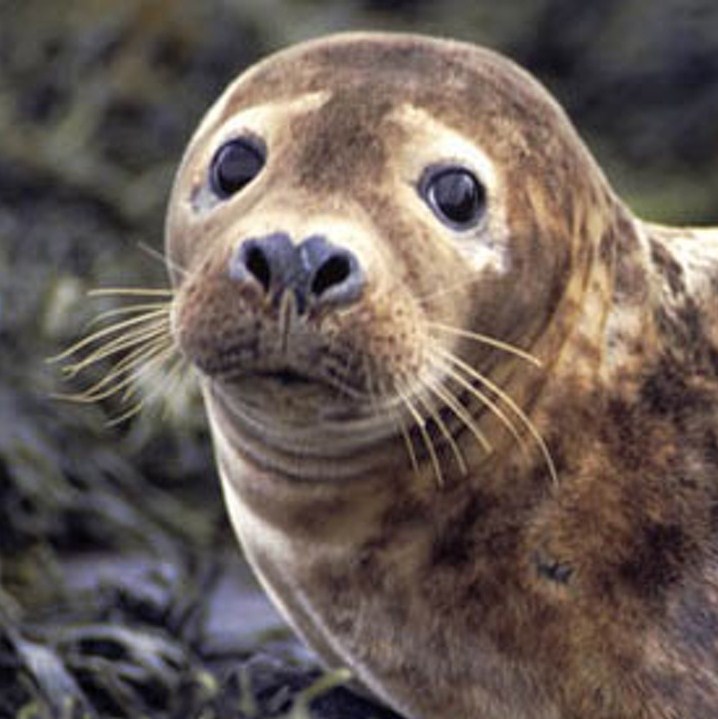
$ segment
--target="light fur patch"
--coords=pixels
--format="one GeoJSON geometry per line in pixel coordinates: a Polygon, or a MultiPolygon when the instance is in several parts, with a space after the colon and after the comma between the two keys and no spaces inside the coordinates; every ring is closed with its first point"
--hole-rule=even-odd
{"type": "MultiPolygon", "coordinates": [[[[487,154],[471,140],[438,120],[424,109],[408,103],[397,108],[391,118],[408,130],[408,141],[402,149],[398,168],[404,186],[411,190],[414,198],[406,197],[407,202],[416,202],[416,192],[417,184],[427,167],[434,165],[459,165],[472,171],[483,185],[487,196],[487,215],[477,227],[467,231],[457,231],[442,225],[446,234],[459,251],[478,272],[489,271],[501,275],[507,274],[511,267],[509,248],[509,230],[503,207],[504,188],[494,163],[487,154]]],[[[424,212],[430,217],[432,222],[439,223],[432,210],[422,202],[424,212]]]]}
{"type": "Polygon", "coordinates": [[[684,270],[684,277],[688,294],[698,297],[702,297],[713,292],[710,281],[712,270],[718,263],[718,230],[708,228],[704,229],[690,228],[682,231],[677,229],[672,234],[670,242],[661,242],[664,246],[675,258],[684,270]]]}
{"type": "Polygon", "coordinates": [[[321,91],[303,94],[288,100],[273,102],[246,108],[233,115],[217,130],[222,118],[226,113],[228,104],[233,101],[239,81],[230,85],[218,101],[212,106],[203,119],[195,134],[198,139],[209,131],[218,133],[215,148],[227,140],[244,130],[266,133],[272,131],[277,125],[286,123],[287,118],[315,110],[322,106],[333,94],[329,91],[321,91]]]}
{"type": "Polygon", "coordinates": [[[246,108],[234,114],[218,127],[221,119],[226,112],[227,105],[233,99],[234,86],[233,84],[209,111],[192,140],[191,147],[202,147],[202,153],[194,164],[196,169],[192,179],[192,186],[199,189],[190,198],[191,210],[202,213],[216,204],[216,199],[207,186],[206,179],[208,169],[215,152],[226,142],[239,137],[252,137],[261,138],[269,147],[275,144],[274,140],[291,118],[317,110],[330,99],[332,93],[328,91],[307,93],[289,100],[267,103],[246,108]]]}

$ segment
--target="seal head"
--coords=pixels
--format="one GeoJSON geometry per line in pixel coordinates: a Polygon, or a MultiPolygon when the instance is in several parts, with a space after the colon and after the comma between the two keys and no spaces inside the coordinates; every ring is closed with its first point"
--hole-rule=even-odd
{"type": "MultiPolygon", "coordinates": [[[[439,328],[466,329],[523,348],[560,343],[572,320],[573,295],[583,290],[573,278],[586,272],[591,249],[578,235],[600,234],[601,210],[609,201],[601,174],[588,157],[560,109],[528,75],[489,52],[456,43],[389,36],[345,36],[288,50],[255,67],[233,84],[206,117],[190,145],[178,176],[167,224],[168,254],[177,291],[175,326],[180,346],[236,411],[240,406],[261,441],[254,449],[269,467],[312,477],[319,468],[315,462],[305,470],[295,455],[319,455],[344,438],[359,449],[397,436],[397,423],[411,422],[403,398],[428,395],[447,375],[445,352],[461,351],[462,359],[488,374],[496,370],[505,380],[517,367],[510,356],[439,328]]],[[[329,462],[327,474],[352,468],[342,461],[341,468],[329,462]]],[[[445,403],[433,395],[432,405],[445,403]]]]}

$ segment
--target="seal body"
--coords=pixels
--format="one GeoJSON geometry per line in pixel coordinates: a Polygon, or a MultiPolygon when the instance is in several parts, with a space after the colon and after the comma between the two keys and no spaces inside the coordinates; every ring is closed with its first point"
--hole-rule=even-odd
{"type": "Polygon", "coordinates": [[[718,329],[714,298],[718,282],[718,230],[675,230],[639,222],[617,198],[557,104],[535,80],[507,60],[471,45],[406,35],[350,34],[310,42],[277,54],[240,76],[205,116],[181,164],[168,211],[167,251],[174,288],[173,329],[179,347],[198,369],[229,514],[247,556],[277,607],[329,666],[348,666],[362,685],[411,719],[597,719],[712,718],[718,715],[718,381],[718,329]]]}

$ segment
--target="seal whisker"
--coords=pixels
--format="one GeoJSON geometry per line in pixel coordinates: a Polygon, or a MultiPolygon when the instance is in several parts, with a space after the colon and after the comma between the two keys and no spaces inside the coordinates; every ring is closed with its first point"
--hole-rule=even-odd
{"type": "MultiPolygon", "coordinates": [[[[439,347],[434,350],[444,357],[467,376],[474,379],[483,385],[493,393],[510,409],[533,438],[545,460],[551,478],[554,483],[558,483],[558,474],[554,462],[547,445],[541,434],[526,413],[508,394],[492,381],[452,353],[439,347]]],[[[476,394],[476,389],[471,383],[467,382],[467,389],[471,388],[476,397],[483,396],[482,401],[489,406],[497,417],[502,418],[496,411],[496,405],[482,393],[476,394]]],[[[511,430],[513,424],[504,422],[518,440],[520,435],[515,429],[511,430]]],[[[458,373],[453,376],[459,382],[458,373]]]]}
{"type": "Polygon", "coordinates": [[[412,440],[401,412],[389,406],[388,400],[388,393],[380,388],[375,386],[375,380],[372,371],[371,363],[368,355],[364,355],[363,362],[367,379],[367,390],[374,415],[379,416],[382,411],[378,400],[380,399],[392,422],[399,431],[403,438],[412,468],[415,479],[418,481],[420,477],[419,466],[412,440]]]}
{"type": "Polygon", "coordinates": [[[471,415],[466,408],[462,406],[458,399],[446,388],[441,385],[433,385],[429,387],[439,398],[457,417],[474,436],[484,451],[488,454],[492,453],[493,449],[491,444],[484,434],[480,431],[471,415]]]}
{"type": "Polygon", "coordinates": [[[113,365],[108,374],[102,382],[106,383],[126,372],[130,371],[134,367],[139,367],[159,351],[165,349],[169,350],[173,349],[173,345],[163,337],[157,337],[130,352],[124,357],[113,365]]]}
{"type": "Polygon", "coordinates": [[[167,288],[144,288],[122,287],[109,287],[105,288],[96,288],[88,291],[88,296],[93,297],[119,296],[140,297],[163,297],[170,298],[174,296],[174,290],[167,288]]]}
{"type": "Polygon", "coordinates": [[[167,337],[169,342],[169,327],[165,322],[155,323],[149,327],[138,328],[113,339],[90,353],[81,360],[63,369],[64,374],[69,377],[74,377],[87,367],[114,355],[156,338],[167,337]]]}
{"type": "Polygon", "coordinates": [[[164,364],[168,365],[165,372],[160,376],[158,382],[146,396],[145,400],[152,401],[162,395],[166,395],[171,385],[175,384],[184,365],[184,359],[178,355],[174,355],[174,362],[170,353],[164,359],[160,353],[155,358],[139,367],[133,375],[134,383],[128,384],[122,397],[123,402],[129,401],[133,396],[137,394],[137,381],[141,379],[143,375],[149,374],[164,364]]]}
{"type": "Polygon", "coordinates": [[[366,354],[362,358],[362,362],[366,379],[366,389],[373,416],[380,416],[382,413],[382,405],[386,405],[387,393],[381,388],[376,386],[376,382],[372,370],[370,359],[366,354]]]}
{"type": "Polygon", "coordinates": [[[491,337],[487,335],[433,321],[427,321],[428,326],[446,333],[475,340],[480,343],[498,349],[505,351],[522,359],[537,367],[542,367],[542,363],[538,358],[524,350],[508,342],[491,337]]]}
{"type": "MultiPolygon", "coordinates": [[[[132,385],[144,373],[150,369],[163,364],[172,356],[175,348],[171,345],[164,345],[156,347],[151,347],[140,356],[134,359],[134,363],[119,370],[112,370],[110,374],[89,388],[79,393],[54,396],[57,398],[80,403],[95,403],[107,398],[132,385]]],[[[123,403],[127,401],[132,394],[125,393],[122,398],[123,403]]]]}
{"type": "MultiPolygon", "coordinates": [[[[389,416],[393,424],[401,435],[406,449],[415,479],[419,482],[420,476],[419,464],[411,435],[403,415],[396,407],[392,407],[387,401],[388,397],[387,393],[380,392],[380,397],[389,416]]],[[[376,415],[381,411],[375,394],[372,401],[376,415]]]]}
{"type": "Polygon", "coordinates": [[[87,403],[98,402],[108,398],[124,390],[120,398],[121,404],[126,404],[137,392],[137,384],[142,375],[147,373],[157,367],[161,366],[167,362],[171,355],[169,351],[164,352],[159,352],[145,361],[142,365],[135,368],[121,380],[104,391],[83,397],[83,399],[75,400],[87,403]]]}
{"type": "MultiPolygon", "coordinates": [[[[108,421],[108,426],[115,426],[135,416],[145,407],[159,398],[167,388],[168,379],[182,370],[186,360],[180,356],[176,355],[176,360],[167,373],[163,375],[158,384],[147,394],[126,411],[108,421]]],[[[159,355],[142,366],[132,377],[135,382],[144,374],[167,363],[172,356],[173,347],[169,347],[166,356],[159,355]]],[[[123,394],[122,401],[126,402],[138,392],[136,386],[130,386],[128,390],[123,394]]]]}
{"type": "Polygon", "coordinates": [[[456,292],[477,281],[477,278],[473,275],[472,275],[447,286],[443,286],[439,289],[425,294],[420,294],[417,298],[419,302],[424,302],[456,292]]]}
{"type": "Polygon", "coordinates": [[[401,413],[395,410],[391,410],[391,415],[398,427],[403,438],[412,467],[414,476],[417,480],[420,478],[420,473],[419,464],[412,439],[403,417],[401,413]]]}
{"type": "MultiPolygon", "coordinates": [[[[155,320],[160,319],[164,320],[168,318],[168,312],[165,308],[161,310],[154,310],[139,317],[135,317],[118,322],[103,328],[94,332],[75,343],[58,355],[50,358],[49,362],[60,362],[77,353],[88,346],[93,344],[104,338],[132,327],[155,320]]],[[[146,329],[142,327],[140,331],[146,329]]]]}
{"type": "Polygon", "coordinates": [[[133,365],[139,365],[155,353],[155,350],[164,349],[170,345],[162,338],[157,338],[131,351],[128,355],[111,367],[108,373],[94,385],[83,392],[93,394],[107,385],[130,369],[133,365]]]}
{"type": "MultiPolygon", "coordinates": [[[[144,350],[122,366],[113,366],[107,376],[87,392],[93,392],[95,400],[103,399],[112,395],[127,387],[131,387],[134,380],[138,379],[142,373],[149,371],[156,365],[160,365],[167,359],[171,358],[174,347],[160,340],[157,340],[151,344],[140,349],[144,350]],[[107,385],[111,385],[100,394],[96,394],[107,385]],[[123,375],[125,379],[120,379],[123,375]]],[[[122,398],[123,402],[127,401],[130,395],[126,391],[122,398]]]]}
{"type": "Polygon", "coordinates": [[[501,422],[511,434],[518,443],[523,453],[528,452],[525,440],[513,421],[493,399],[479,389],[473,384],[454,367],[436,356],[434,360],[439,368],[451,379],[476,398],[480,403],[488,408],[501,422]]]}
{"type": "MultiPolygon", "coordinates": [[[[163,365],[172,357],[177,350],[170,330],[170,303],[163,300],[110,309],[102,313],[92,320],[88,326],[112,318],[120,319],[91,333],[73,344],[66,350],[50,360],[54,362],[70,359],[74,355],[85,355],[61,369],[66,378],[74,378],[94,365],[124,353],[101,378],[82,391],[74,393],[55,393],[54,398],[80,403],[96,403],[126,390],[119,401],[126,403],[134,393],[133,386],[143,374],[163,365]]],[[[106,290],[90,291],[90,295],[107,294],[106,290]]],[[[159,297],[158,291],[148,290],[150,297],[159,297]]],[[[134,290],[130,290],[131,296],[138,296],[134,290]]]]}
{"type": "Polygon", "coordinates": [[[139,249],[140,249],[154,259],[158,260],[161,264],[184,276],[187,276],[188,271],[178,263],[166,256],[166,254],[152,247],[141,241],[137,243],[139,249]]]}
{"type": "Polygon", "coordinates": [[[114,317],[154,311],[162,309],[168,314],[171,312],[171,303],[164,301],[160,302],[145,303],[110,309],[99,314],[88,323],[88,328],[105,321],[114,317]]]}
{"type": "Polygon", "coordinates": [[[409,392],[403,388],[397,385],[397,392],[404,405],[412,417],[421,435],[424,444],[429,454],[436,479],[439,487],[444,486],[444,477],[434,443],[426,426],[426,421],[411,400],[409,392]]]}
{"type": "Polygon", "coordinates": [[[130,419],[140,413],[147,403],[147,400],[143,398],[125,412],[117,416],[110,419],[106,424],[109,427],[113,427],[120,424],[125,421],[130,419]]]}
{"type": "MultiPolygon", "coordinates": [[[[441,418],[440,413],[430,399],[420,394],[417,397],[418,401],[423,405],[437,426],[449,445],[454,456],[462,476],[466,476],[468,472],[466,461],[454,438],[448,428],[445,421],[441,418]]],[[[433,389],[428,383],[425,387],[428,391],[434,394],[433,389]]]]}

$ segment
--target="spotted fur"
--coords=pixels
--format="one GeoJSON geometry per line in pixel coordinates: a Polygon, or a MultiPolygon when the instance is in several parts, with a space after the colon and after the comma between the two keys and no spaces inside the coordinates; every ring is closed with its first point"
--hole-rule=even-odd
{"type": "Polygon", "coordinates": [[[718,230],[673,230],[640,222],[617,198],[557,104],[536,81],[501,56],[468,45],[413,36],[360,34],[318,40],[275,55],[239,77],[207,115],[182,161],[168,215],[167,242],[176,294],[173,318],[178,343],[200,372],[228,509],[247,556],[278,607],[329,665],[349,665],[362,685],[411,719],[711,719],[718,714],[718,327],[713,301],[718,287],[718,230]],[[281,230],[297,241],[319,231],[357,254],[368,279],[362,299],[350,307],[298,317],[291,305],[269,306],[252,287],[239,288],[226,275],[227,260],[241,239],[281,230]],[[488,218],[472,235],[460,236],[441,225],[416,191],[423,167],[444,161],[469,162],[488,188],[488,218]],[[206,188],[208,163],[223,138],[244,132],[260,135],[268,148],[267,167],[254,183],[228,203],[210,199],[206,188]],[[497,389],[510,395],[546,442],[557,480],[524,424],[517,437],[467,388],[451,382],[433,354],[450,353],[494,382],[487,401],[506,406],[497,389]],[[431,329],[438,323],[483,334],[528,350],[542,362],[541,370],[486,344],[431,329]],[[462,417],[426,389],[442,381],[494,448],[488,455],[462,417]],[[265,375],[288,365],[310,380],[298,387],[265,375]],[[400,401],[403,392],[427,422],[423,436],[400,401]],[[445,472],[437,483],[426,437],[445,472]]]}

